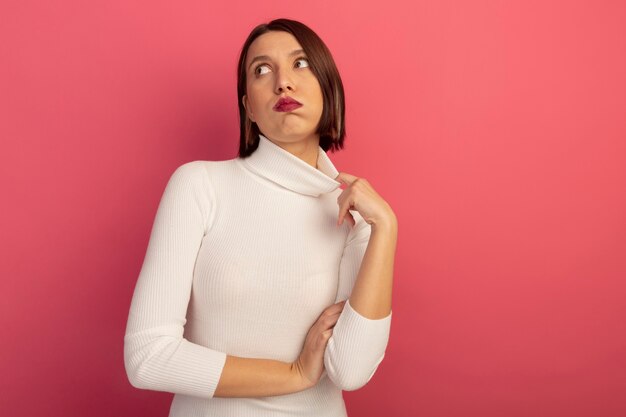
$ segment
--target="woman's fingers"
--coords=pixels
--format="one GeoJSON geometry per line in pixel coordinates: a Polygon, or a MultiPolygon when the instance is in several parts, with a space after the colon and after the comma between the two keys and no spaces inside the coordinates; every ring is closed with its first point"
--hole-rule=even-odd
{"type": "Polygon", "coordinates": [[[336,178],[335,179],[336,181],[340,181],[344,184],[349,185],[353,183],[358,177],[352,175],[345,172],[340,172],[336,178]]]}
{"type": "Polygon", "coordinates": [[[322,314],[328,314],[330,315],[335,314],[342,311],[344,306],[346,302],[346,300],[342,300],[326,308],[322,314]]]}
{"type": "MultiPolygon", "coordinates": [[[[342,192],[338,199],[339,207],[339,211],[337,225],[341,225],[346,217],[351,223],[353,227],[356,222],[349,210],[352,206],[352,204],[342,192]]],[[[343,192],[346,193],[346,191],[343,192]]]]}
{"type": "Polygon", "coordinates": [[[332,335],[332,331],[338,320],[345,304],[345,300],[331,306],[325,310],[317,321],[318,331],[323,341],[327,341],[330,337],[332,335]]]}
{"type": "Polygon", "coordinates": [[[335,323],[336,322],[344,307],[346,301],[344,300],[334,304],[328,307],[323,311],[318,320],[321,324],[327,326],[335,323]]]}
{"type": "Polygon", "coordinates": [[[329,339],[332,335],[332,329],[329,329],[321,333],[321,337],[318,340],[317,345],[316,347],[321,350],[321,349],[325,347],[329,339]]]}
{"type": "Polygon", "coordinates": [[[339,209],[337,225],[341,225],[347,217],[353,227],[356,223],[354,216],[350,213],[350,209],[356,210],[354,198],[354,190],[350,187],[359,177],[344,172],[340,172],[336,178],[336,179],[349,187],[343,190],[337,200],[339,205],[339,209]]]}
{"type": "Polygon", "coordinates": [[[356,222],[350,211],[357,211],[367,224],[373,225],[382,222],[387,222],[395,220],[395,215],[386,201],[382,198],[365,178],[352,175],[341,171],[335,178],[348,186],[338,196],[337,201],[339,208],[337,226],[342,225],[346,217],[354,227],[356,222]]]}
{"type": "Polygon", "coordinates": [[[340,213],[337,223],[337,226],[340,226],[343,222],[346,217],[348,220],[351,224],[353,227],[356,223],[356,222],[352,214],[348,211],[342,216],[340,213]]]}

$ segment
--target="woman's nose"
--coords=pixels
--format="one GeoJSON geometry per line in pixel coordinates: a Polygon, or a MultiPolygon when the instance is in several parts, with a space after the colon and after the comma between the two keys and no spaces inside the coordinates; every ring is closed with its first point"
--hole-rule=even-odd
{"type": "Polygon", "coordinates": [[[279,71],[277,75],[276,82],[276,92],[279,94],[283,92],[288,90],[293,91],[295,87],[287,72],[288,71],[279,71]]]}

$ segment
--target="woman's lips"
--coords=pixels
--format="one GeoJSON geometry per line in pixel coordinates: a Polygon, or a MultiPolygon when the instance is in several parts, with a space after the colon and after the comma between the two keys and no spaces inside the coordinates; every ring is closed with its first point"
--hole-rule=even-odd
{"type": "Polygon", "coordinates": [[[289,102],[291,103],[285,103],[275,107],[275,110],[281,112],[288,112],[293,110],[302,106],[302,104],[293,102],[289,102]]]}
{"type": "Polygon", "coordinates": [[[289,112],[303,105],[298,101],[293,98],[288,96],[283,96],[285,97],[280,97],[276,103],[273,108],[275,111],[284,112],[289,112]]]}

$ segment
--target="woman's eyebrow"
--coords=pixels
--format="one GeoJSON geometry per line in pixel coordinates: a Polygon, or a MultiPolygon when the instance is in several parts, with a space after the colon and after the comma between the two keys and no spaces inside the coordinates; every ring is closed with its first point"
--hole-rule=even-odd
{"type": "MultiPolygon", "coordinates": [[[[261,60],[271,60],[271,58],[269,56],[265,55],[261,55],[253,58],[248,67],[249,70],[250,68],[254,62],[261,60]]],[[[301,49],[297,49],[288,54],[288,56],[292,56],[305,52],[301,49]]]]}

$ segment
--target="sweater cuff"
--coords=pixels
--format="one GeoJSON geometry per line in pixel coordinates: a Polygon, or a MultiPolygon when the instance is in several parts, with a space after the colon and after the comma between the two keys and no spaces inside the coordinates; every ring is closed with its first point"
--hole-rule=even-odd
{"type": "MultiPolygon", "coordinates": [[[[130,357],[133,346],[128,341],[126,365],[132,374],[131,382],[134,387],[206,398],[213,398],[226,361],[226,353],[192,343],[186,339],[173,340],[169,337],[158,341],[159,345],[153,345],[149,351],[139,353],[148,357],[138,364],[136,363],[137,353],[130,357]]],[[[135,346],[142,346],[140,342],[134,340],[135,346]]]]}
{"type": "Polygon", "coordinates": [[[380,319],[370,319],[360,314],[352,307],[347,299],[343,310],[334,328],[333,334],[327,344],[324,360],[325,367],[328,372],[328,377],[342,390],[355,390],[365,385],[372,377],[380,363],[384,358],[390,332],[391,313],[387,316],[380,319]]]}
{"type": "Polygon", "coordinates": [[[183,338],[180,346],[181,355],[185,360],[181,360],[175,373],[169,376],[172,383],[177,385],[189,395],[198,396],[206,398],[212,398],[219,382],[226,360],[226,353],[206,348],[206,347],[192,343],[183,338]]]}
{"type": "Polygon", "coordinates": [[[379,319],[371,319],[362,315],[352,308],[348,299],[347,299],[342,313],[338,321],[337,325],[344,330],[346,334],[358,336],[360,340],[368,340],[373,342],[368,346],[360,346],[365,351],[371,350],[374,352],[386,347],[389,337],[392,312],[387,316],[379,319]]]}
{"type": "Polygon", "coordinates": [[[389,315],[379,319],[371,319],[366,317],[362,315],[352,308],[349,299],[346,299],[346,302],[344,306],[344,310],[348,310],[348,316],[350,316],[350,320],[355,320],[369,322],[379,323],[385,321],[390,321],[392,315],[392,311],[390,311],[389,315]]]}

